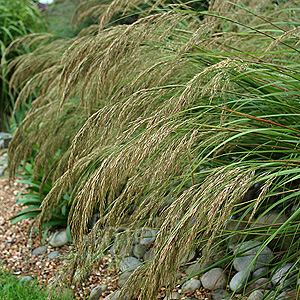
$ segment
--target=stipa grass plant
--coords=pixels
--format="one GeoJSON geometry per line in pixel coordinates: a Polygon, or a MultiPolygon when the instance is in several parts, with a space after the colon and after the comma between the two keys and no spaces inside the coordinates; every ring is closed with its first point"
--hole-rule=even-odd
{"type": "MultiPolygon", "coordinates": [[[[43,151],[50,148],[52,157],[59,149],[59,141],[67,140],[51,170],[56,181],[43,202],[40,224],[50,219],[53,208],[58,206],[61,195],[71,189],[69,221],[76,245],[76,253],[69,269],[70,274],[75,274],[74,267],[83,267],[97,259],[107,246],[102,238],[109,227],[126,226],[132,233],[138,228],[159,227],[155,248],[156,255],[133,273],[122,292],[140,299],[155,299],[159,286],[172,288],[176,273],[186,253],[195,250],[202,253],[202,261],[213,253],[209,250],[217,245],[224,248],[230,260],[228,244],[232,241],[260,240],[264,246],[272,244],[278,254],[272,266],[273,273],[281,267],[279,261],[297,263],[299,251],[298,238],[298,200],[299,84],[299,32],[295,26],[298,21],[293,13],[293,20],[275,21],[282,12],[293,12],[292,3],[286,2],[284,7],[275,7],[273,22],[240,5],[227,3],[226,10],[240,11],[256,22],[243,24],[237,14],[236,20],[213,9],[218,3],[213,3],[203,22],[194,18],[195,13],[180,8],[148,16],[132,24],[107,28],[93,35],[82,36],[74,41],[64,53],[61,61],[53,67],[58,71],[52,78],[48,69],[36,73],[35,80],[53,78],[41,85],[40,100],[17,131],[9,148],[11,176],[21,160],[28,156],[34,144],[39,143],[39,152],[35,164],[36,174],[47,166],[48,158],[43,151]],[[270,212],[280,211],[285,218],[279,221],[280,213],[271,223],[261,222],[270,212]],[[88,223],[95,211],[100,212],[100,219],[89,234],[88,223]],[[76,127],[70,132],[64,131],[67,120],[76,127]],[[232,222],[237,225],[232,229],[227,226],[232,222]],[[250,189],[254,194],[247,199],[250,189]],[[52,122],[44,121],[46,115],[52,122]]],[[[106,235],[108,243],[113,233],[106,235]]]]}

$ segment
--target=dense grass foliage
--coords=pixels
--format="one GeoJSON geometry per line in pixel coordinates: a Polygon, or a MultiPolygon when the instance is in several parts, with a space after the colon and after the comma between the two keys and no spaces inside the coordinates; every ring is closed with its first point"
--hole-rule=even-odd
{"type": "Polygon", "coordinates": [[[0,52],[1,66],[0,83],[1,87],[0,98],[0,128],[2,131],[4,126],[7,122],[7,115],[10,114],[12,105],[13,97],[8,87],[8,83],[11,74],[7,72],[6,63],[22,53],[26,52],[26,49],[19,48],[18,51],[11,51],[8,56],[4,56],[6,49],[11,42],[20,37],[36,32],[40,32],[46,29],[46,24],[37,6],[33,1],[25,0],[0,0],[0,52]]]}
{"type": "MultiPolygon", "coordinates": [[[[27,282],[26,281],[22,282],[15,276],[6,272],[0,271],[0,299],[3,300],[44,300],[48,299],[48,295],[45,290],[41,290],[39,286],[37,285],[35,281],[27,282]]],[[[64,295],[60,294],[52,297],[51,299],[56,300],[69,300],[73,298],[71,295],[64,295]]]]}
{"type": "Polygon", "coordinates": [[[71,38],[77,35],[82,29],[87,27],[92,24],[96,24],[96,20],[89,17],[87,17],[85,21],[81,23],[76,26],[71,22],[74,13],[76,9],[80,2],[79,0],[65,0],[61,1],[56,1],[46,9],[45,13],[45,17],[49,26],[49,31],[57,36],[61,38],[71,38]]]}
{"type": "Polygon", "coordinates": [[[10,64],[14,71],[13,83],[23,82],[25,76],[30,79],[21,92],[17,103],[24,101],[34,92],[38,95],[29,114],[16,131],[9,149],[10,176],[14,175],[19,165],[31,155],[33,147],[38,147],[34,168],[36,177],[42,172],[44,180],[52,178],[55,183],[41,205],[40,226],[52,217],[53,210],[59,208],[63,193],[71,192],[69,222],[77,249],[72,267],[86,267],[99,257],[107,245],[102,236],[110,238],[114,231],[107,233],[106,228],[125,226],[132,232],[146,226],[159,228],[155,248],[157,256],[133,273],[129,286],[122,288],[132,296],[139,292],[139,299],[154,299],[160,286],[172,287],[181,260],[187,252],[197,249],[206,260],[212,249],[228,245],[231,240],[256,239],[264,232],[264,246],[273,243],[278,251],[277,260],[298,262],[299,258],[299,207],[293,205],[298,203],[299,161],[299,79],[299,11],[294,2],[251,1],[247,4],[215,0],[210,2],[209,12],[201,12],[182,6],[160,7],[132,24],[113,26],[108,24],[124,5],[124,1],[115,1],[106,7],[107,14],[101,14],[99,29],[93,26],[72,40],[55,42],[55,47],[41,46],[29,56],[10,64]],[[280,212],[284,218],[283,222],[260,227],[259,222],[268,212],[280,212]],[[95,210],[100,212],[100,219],[94,228],[89,232],[89,222],[95,210]],[[236,220],[236,228],[243,224],[242,230],[229,230],[227,224],[232,217],[236,220]],[[250,200],[243,197],[254,187],[256,192],[250,200]],[[40,58],[51,49],[47,63],[40,58]],[[26,65],[31,71],[24,75],[22,71],[26,65]]]}

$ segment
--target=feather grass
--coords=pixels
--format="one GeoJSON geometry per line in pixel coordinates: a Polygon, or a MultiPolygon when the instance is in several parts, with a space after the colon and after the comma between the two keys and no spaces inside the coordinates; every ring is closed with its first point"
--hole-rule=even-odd
{"type": "MultiPolygon", "coordinates": [[[[286,211],[289,218],[282,224],[270,224],[263,240],[265,246],[273,242],[280,250],[284,242],[277,237],[292,237],[288,248],[282,254],[287,260],[294,259],[299,252],[297,217],[300,209],[290,210],[298,198],[299,131],[299,32],[295,27],[296,21],[291,2],[276,8],[270,21],[261,13],[270,2],[259,5],[254,10],[226,1],[225,13],[215,11],[219,1],[214,1],[203,21],[195,20],[195,13],[180,7],[147,16],[131,24],[99,29],[98,34],[82,35],[73,41],[61,42],[61,48],[55,53],[53,66],[36,64],[33,78],[21,94],[20,101],[37,88],[40,93],[31,111],[15,134],[9,149],[9,166],[11,177],[20,163],[29,156],[33,147],[38,144],[38,154],[35,159],[35,173],[43,171],[46,177],[52,172],[55,182],[52,189],[43,202],[40,225],[51,217],[51,212],[59,203],[60,196],[71,189],[69,221],[76,248],[73,260],[66,268],[73,277],[76,268],[84,269],[106,249],[107,243],[95,244],[107,233],[106,229],[126,225],[132,240],[136,230],[148,227],[159,227],[159,232],[155,246],[156,256],[134,272],[123,292],[142,299],[155,299],[159,286],[171,288],[182,257],[194,249],[203,250],[203,261],[210,254],[208,250],[214,241],[231,242],[235,236],[240,240],[255,238],[262,230],[259,220],[269,212],[276,210],[286,211]],[[237,225],[245,224],[239,232],[227,228],[231,216],[238,217],[237,225]],[[95,227],[89,232],[88,224],[95,210],[101,214],[95,227]],[[258,188],[253,199],[245,199],[246,193],[257,184],[258,188]],[[276,20],[291,11],[293,18],[276,20]],[[49,168],[49,157],[56,157],[55,162],[49,168]],[[228,17],[234,11],[236,19],[228,17]],[[55,60],[63,52],[61,60],[55,60]]],[[[27,64],[26,58],[18,63],[19,71],[27,64]]],[[[114,232],[110,232],[106,239],[108,243],[114,232]]],[[[16,72],[15,83],[19,76],[16,72]]]]}

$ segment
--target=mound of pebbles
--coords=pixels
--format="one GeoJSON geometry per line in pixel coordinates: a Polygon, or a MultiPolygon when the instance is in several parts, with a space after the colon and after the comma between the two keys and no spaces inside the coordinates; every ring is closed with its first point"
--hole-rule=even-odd
{"type": "MultiPolygon", "coordinates": [[[[297,264],[291,263],[282,263],[282,265],[276,272],[272,272],[274,257],[273,251],[269,247],[258,241],[250,240],[231,246],[234,256],[230,278],[228,272],[220,267],[216,267],[208,268],[217,261],[210,261],[205,264],[198,262],[190,262],[196,257],[196,253],[190,253],[182,263],[181,273],[177,274],[178,283],[171,294],[167,294],[163,288],[158,299],[172,300],[179,299],[210,299],[217,300],[238,299],[259,300],[269,293],[274,300],[285,299],[289,293],[293,293],[293,288],[296,284],[297,276],[299,276],[300,268],[297,264]],[[209,270],[197,277],[198,272],[207,268],[209,270]],[[277,287],[282,291],[275,293],[277,287]]],[[[123,287],[135,269],[142,265],[143,262],[151,258],[155,255],[153,245],[158,230],[150,229],[146,232],[147,238],[142,235],[140,239],[135,241],[133,247],[128,250],[128,241],[124,241],[116,240],[110,250],[111,255],[115,257],[118,250],[120,255],[125,253],[125,257],[121,258],[119,265],[119,275],[117,283],[119,288],[123,287]]],[[[103,298],[103,287],[99,286],[91,293],[90,300],[112,300],[117,298],[119,291],[115,291],[103,298]]]]}

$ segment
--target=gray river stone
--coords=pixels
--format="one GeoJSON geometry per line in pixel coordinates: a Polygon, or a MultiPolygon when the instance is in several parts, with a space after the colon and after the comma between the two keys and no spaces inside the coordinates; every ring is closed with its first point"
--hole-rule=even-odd
{"type": "Polygon", "coordinates": [[[140,244],[136,244],[133,248],[133,254],[136,258],[141,259],[143,258],[145,254],[149,249],[144,245],[140,244]]]}
{"type": "Polygon", "coordinates": [[[142,264],[137,258],[133,257],[125,257],[127,258],[123,258],[120,263],[120,268],[121,272],[129,271],[133,271],[134,270],[142,264]]]}
{"type": "Polygon", "coordinates": [[[191,261],[195,258],[196,254],[196,252],[194,251],[189,251],[191,252],[186,252],[183,258],[181,259],[180,264],[185,264],[191,261]]]}
{"type": "Polygon", "coordinates": [[[206,261],[208,262],[202,263],[198,262],[191,265],[184,271],[186,275],[187,274],[189,276],[207,268],[213,264],[213,262],[211,261],[206,261]]]}
{"type": "Polygon", "coordinates": [[[267,273],[268,270],[267,267],[263,267],[261,268],[260,268],[254,271],[253,274],[253,279],[256,278],[264,276],[265,277],[267,273]]]}
{"type": "Polygon", "coordinates": [[[61,247],[68,243],[68,240],[67,235],[65,230],[56,232],[51,236],[50,241],[50,245],[54,247],[61,247]]]}
{"type": "Polygon", "coordinates": [[[201,263],[196,263],[191,265],[183,272],[189,276],[198,272],[201,270],[202,270],[202,268],[201,263]]]}
{"type": "Polygon", "coordinates": [[[242,270],[244,271],[240,271],[234,275],[229,284],[231,290],[233,291],[240,292],[244,287],[246,283],[250,277],[250,271],[248,270],[242,270]]]}
{"type": "Polygon", "coordinates": [[[9,135],[9,134],[2,132],[0,132],[0,149],[2,148],[6,148],[4,149],[8,148],[9,142],[10,142],[12,138],[9,135]]]}
{"type": "Polygon", "coordinates": [[[227,279],[227,277],[222,268],[213,268],[207,272],[201,277],[201,281],[202,285],[205,289],[213,290],[214,289],[221,289],[226,287],[227,279]]]}
{"type": "Polygon", "coordinates": [[[156,237],[158,230],[153,229],[149,229],[142,232],[141,237],[140,244],[147,246],[149,246],[155,242],[156,237]]]}
{"type": "Polygon", "coordinates": [[[272,282],[271,284],[270,279],[261,277],[256,280],[248,285],[246,289],[246,292],[249,293],[255,290],[260,290],[271,289],[272,287],[272,282]]]}
{"type": "Polygon", "coordinates": [[[28,275],[24,275],[19,277],[19,282],[20,282],[24,283],[33,281],[34,279],[32,276],[28,275]]]}
{"type": "Polygon", "coordinates": [[[99,285],[92,289],[92,290],[89,297],[89,300],[98,300],[104,291],[105,292],[107,289],[107,285],[99,285]]]}
{"type": "Polygon", "coordinates": [[[262,267],[266,266],[273,258],[273,253],[266,245],[261,251],[260,246],[263,245],[259,242],[254,241],[250,241],[238,244],[234,250],[234,254],[236,254],[240,253],[240,256],[239,256],[235,258],[233,263],[235,270],[240,271],[245,270],[249,268],[249,266],[252,272],[253,271],[262,267]],[[256,257],[257,253],[259,255],[256,257]],[[254,261],[253,265],[252,263],[254,261]],[[252,264],[251,268],[250,266],[252,264]]]}
{"type": "Polygon", "coordinates": [[[221,289],[216,289],[218,290],[213,290],[212,293],[212,299],[215,300],[235,300],[236,298],[236,297],[231,295],[233,294],[225,290],[221,289]]]}
{"type": "MultiPolygon", "coordinates": [[[[286,286],[292,285],[290,284],[296,285],[296,281],[299,274],[299,266],[292,263],[287,263],[278,269],[273,275],[271,279],[273,284],[273,285],[277,285],[281,288],[288,287],[286,286]]],[[[299,284],[299,279],[298,282],[299,284]]]]}
{"type": "Polygon", "coordinates": [[[182,289],[185,292],[192,292],[197,289],[200,288],[201,284],[200,280],[195,279],[191,279],[189,280],[183,284],[182,289]]]}
{"type": "Polygon", "coordinates": [[[181,299],[181,295],[177,292],[171,292],[171,293],[170,295],[165,297],[164,300],[179,300],[181,299]]]}
{"type": "Polygon", "coordinates": [[[261,300],[263,298],[264,294],[263,292],[259,290],[256,290],[254,291],[249,295],[248,300],[261,300]]]}
{"type": "Polygon", "coordinates": [[[286,299],[286,296],[288,296],[288,293],[285,291],[281,292],[276,298],[276,300],[281,300],[286,299]]]}
{"type": "MultiPolygon", "coordinates": [[[[116,291],[111,294],[105,297],[103,300],[116,300],[120,293],[120,291],[116,291]]],[[[124,296],[122,299],[123,300],[129,300],[129,297],[124,296]]]]}
{"type": "Polygon", "coordinates": [[[32,254],[33,256],[38,255],[42,255],[47,249],[47,247],[45,246],[41,246],[36,248],[32,251],[32,254]]]}
{"type": "Polygon", "coordinates": [[[150,260],[154,258],[155,254],[155,252],[154,248],[151,248],[150,250],[145,253],[143,257],[144,261],[150,260]]]}
{"type": "Polygon", "coordinates": [[[118,281],[118,285],[119,287],[123,287],[128,279],[130,277],[133,272],[131,271],[126,271],[120,275],[118,281]]]}
{"type": "Polygon", "coordinates": [[[53,251],[49,253],[47,257],[50,259],[54,259],[58,257],[60,254],[60,252],[56,250],[57,251],[53,251]]]}
{"type": "Polygon", "coordinates": [[[109,249],[111,255],[116,256],[114,255],[127,256],[132,256],[132,248],[130,244],[130,240],[129,240],[124,237],[119,237],[115,239],[115,240],[112,247],[109,249]]]}

